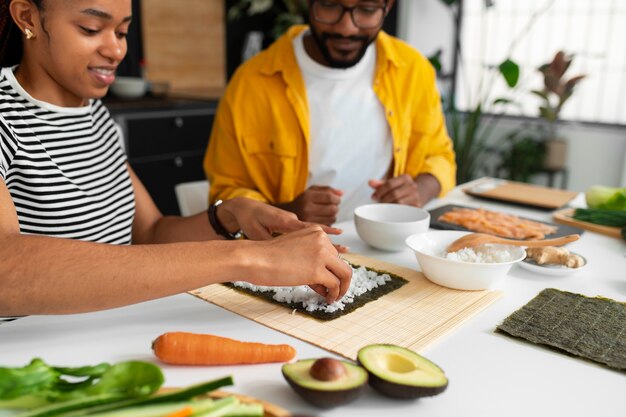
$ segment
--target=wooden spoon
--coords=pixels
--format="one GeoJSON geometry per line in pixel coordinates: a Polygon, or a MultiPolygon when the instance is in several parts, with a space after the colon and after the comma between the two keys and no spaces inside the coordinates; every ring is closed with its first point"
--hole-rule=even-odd
{"type": "Polygon", "coordinates": [[[507,239],[487,234],[479,233],[473,233],[461,237],[450,244],[446,249],[448,253],[455,252],[464,248],[472,248],[487,244],[501,244],[517,246],[524,246],[528,247],[533,246],[558,246],[578,240],[581,236],[577,234],[568,235],[556,238],[539,240],[517,240],[507,239]]]}

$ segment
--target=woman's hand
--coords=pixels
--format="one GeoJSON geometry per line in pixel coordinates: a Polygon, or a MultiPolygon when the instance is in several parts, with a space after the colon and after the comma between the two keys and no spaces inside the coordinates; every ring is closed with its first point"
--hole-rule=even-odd
{"type": "MultiPolygon", "coordinates": [[[[229,232],[234,233],[238,231],[242,231],[246,237],[252,240],[268,240],[276,235],[295,231],[303,229],[312,225],[311,223],[303,222],[299,220],[296,214],[283,210],[265,203],[250,199],[241,197],[237,197],[230,200],[224,201],[219,207],[217,211],[217,215],[220,221],[229,232]]],[[[341,229],[323,225],[320,225],[325,233],[336,235],[343,233],[341,229]]],[[[347,252],[348,248],[337,244],[336,249],[341,252],[347,252]]]]}
{"type": "Polygon", "coordinates": [[[304,228],[263,242],[258,242],[254,250],[251,265],[252,269],[248,281],[255,285],[272,286],[287,286],[308,285],[316,292],[324,297],[329,304],[343,297],[349,288],[352,275],[352,268],[339,258],[337,249],[332,244],[322,227],[309,225],[304,228]]]}

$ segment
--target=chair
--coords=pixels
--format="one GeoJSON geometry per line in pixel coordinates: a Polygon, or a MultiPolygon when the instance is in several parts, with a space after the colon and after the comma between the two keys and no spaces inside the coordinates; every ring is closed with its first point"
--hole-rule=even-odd
{"type": "Polygon", "coordinates": [[[196,214],[208,209],[208,201],[209,185],[208,181],[204,180],[202,181],[196,181],[177,184],[175,187],[175,192],[179,208],[182,216],[187,216],[196,214]]]}

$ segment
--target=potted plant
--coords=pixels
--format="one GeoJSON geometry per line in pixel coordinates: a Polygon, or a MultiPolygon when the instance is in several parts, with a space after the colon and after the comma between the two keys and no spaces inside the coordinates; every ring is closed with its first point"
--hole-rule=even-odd
{"type": "Polygon", "coordinates": [[[566,143],[557,133],[559,115],[564,105],[572,96],[576,86],[586,75],[578,75],[568,79],[564,78],[566,72],[572,63],[573,55],[569,55],[562,51],[558,51],[554,56],[552,61],[539,67],[539,71],[543,74],[544,86],[542,90],[533,90],[532,93],[536,95],[541,99],[541,103],[539,107],[539,116],[545,121],[547,134],[544,138],[546,152],[545,153],[544,167],[546,170],[557,171],[565,168],[566,156],[566,143]]]}
{"type": "Polygon", "coordinates": [[[500,161],[500,165],[497,170],[497,176],[515,181],[526,182],[530,182],[532,176],[544,169],[544,163],[546,150],[544,141],[542,140],[543,134],[540,127],[530,123],[524,123],[521,127],[510,132],[504,137],[506,145],[499,149],[500,161]]]}
{"type": "MultiPolygon", "coordinates": [[[[485,62],[475,83],[467,86],[468,97],[465,109],[459,110],[455,101],[456,86],[453,82],[447,94],[443,94],[444,106],[449,134],[452,140],[456,155],[457,171],[457,183],[463,183],[485,174],[489,174],[489,165],[502,155],[501,142],[494,146],[490,138],[494,133],[499,122],[506,113],[508,106],[516,104],[512,97],[519,91],[520,67],[512,58],[514,50],[522,38],[529,33],[534,25],[549,8],[545,7],[536,11],[527,21],[523,29],[513,39],[508,50],[500,62],[485,62]],[[503,80],[508,89],[504,96],[495,96],[494,87],[499,80],[503,80]]],[[[460,19],[461,0],[441,0],[451,12],[453,20],[458,23],[460,19]]],[[[455,59],[459,64],[463,62],[460,34],[458,28],[455,37],[455,59]]],[[[482,10],[487,13],[495,9],[496,3],[486,0],[482,10]]],[[[439,56],[435,54],[431,59],[434,67],[441,73],[439,56]]],[[[521,147],[528,149],[532,143],[525,141],[521,147]]]]}
{"type": "Polygon", "coordinates": [[[292,25],[304,23],[308,8],[307,0],[238,0],[228,9],[228,19],[232,21],[241,19],[245,16],[252,16],[266,14],[272,21],[270,32],[271,38],[275,40],[279,37],[292,25]]]}

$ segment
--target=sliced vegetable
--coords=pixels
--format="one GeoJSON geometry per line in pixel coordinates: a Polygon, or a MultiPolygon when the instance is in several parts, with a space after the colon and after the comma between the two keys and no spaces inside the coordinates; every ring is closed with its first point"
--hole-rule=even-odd
{"type": "Polygon", "coordinates": [[[233,381],[231,375],[223,378],[194,385],[179,390],[144,398],[129,399],[108,404],[83,409],[66,417],[75,417],[90,414],[101,413],[132,407],[187,401],[197,396],[213,391],[222,387],[232,385],[233,381]]]}
{"type": "Polygon", "coordinates": [[[185,406],[185,407],[174,412],[167,414],[167,416],[165,417],[187,417],[192,415],[194,411],[192,407],[188,406],[185,406]]]}
{"type": "Polygon", "coordinates": [[[101,394],[99,395],[95,395],[51,404],[43,407],[39,407],[24,413],[19,414],[15,417],[48,417],[55,416],[72,411],[109,403],[118,402],[128,398],[122,394],[101,394]]]}
{"type": "Polygon", "coordinates": [[[596,185],[588,188],[585,194],[586,201],[589,208],[596,209],[621,210],[626,212],[626,188],[619,188],[596,185]]]}
{"type": "Polygon", "coordinates": [[[287,362],[295,357],[296,353],[294,348],[286,344],[278,345],[272,345],[260,343],[246,342],[208,334],[199,334],[183,332],[170,332],[160,336],[153,342],[152,347],[155,354],[162,362],[180,365],[216,365],[247,364],[277,362],[287,362]]]}
{"type": "Polygon", "coordinates": [[[203,415],[220,410],[224,412],[237,406],[239,402],[235,397],[227,397],[217,400],[207,399],[173,403],[168,403],[138,406],[128,407],[122,409],[99,413],[90,413],[89,417],[183,417],[193,415],[203,415]]]}
{"type": "Polygon", "coordinates": [[[574,213],[573,218],[579,220],[607,226],[620,227],[626,227],[626,211],[599,209],[585,209],[577,208],[574,213]]]}
{"type": "Polygon", "coordinates": [[[260,404],[239,404],[239,405],[227,412],[223,417],[264,417],[264,407],[260,404]]]}

